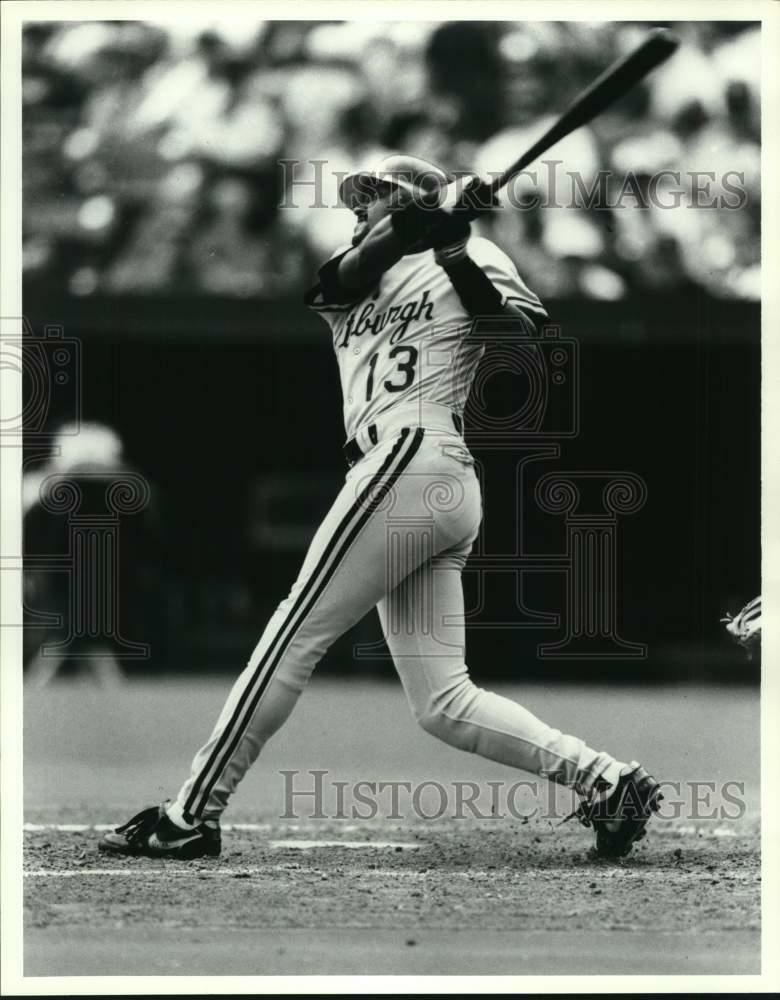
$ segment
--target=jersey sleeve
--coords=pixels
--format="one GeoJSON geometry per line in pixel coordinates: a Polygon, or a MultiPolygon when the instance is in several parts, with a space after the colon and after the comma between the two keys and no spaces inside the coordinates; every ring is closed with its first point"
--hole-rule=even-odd
{"type": "Polygon", "coordinates": [[[468,244],[468,254],[484,272],[502,296],[502,305],[511,304],[518,308],[534,322],[537,326],[549,318],[547,312],[536,294],[529,289],[520,276],[514,263],[500,248],[487,239],[475,237],[468,244]]]}

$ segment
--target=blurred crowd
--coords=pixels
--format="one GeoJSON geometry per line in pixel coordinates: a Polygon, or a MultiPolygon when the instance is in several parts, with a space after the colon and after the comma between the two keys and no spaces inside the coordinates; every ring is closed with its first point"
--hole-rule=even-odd
{"type": "MultiPolygon", "coordinates": [[[[81,297],[96,293],[199,294],[273,298],[299,294],[325,256],[349,238],[354,220],[336,201],[336,173],[368,166],[389,151],[410,151],[454,170],[499,171],[513,161],[605,66],[640,43],[649,26],[630,22],[261,22],[246,18],[238,22],[27,22],[23,36],[24,274],[81,297]]],[[[760,236],[760,29],[755,24],[723,21],[674,24],[682,44],[672,59],[610,110],[554,147],[540,164],[513,189],[512,203],[478,225],[514,258],[524,278],[543,297],[589,297],[614,300],[642,291],[673,291],[701,285],[719,297],[759,298],[760,236]],[[591,189],[602,172],[607,178],[607,204],[578,203],[569,193],[591,189]]]]}

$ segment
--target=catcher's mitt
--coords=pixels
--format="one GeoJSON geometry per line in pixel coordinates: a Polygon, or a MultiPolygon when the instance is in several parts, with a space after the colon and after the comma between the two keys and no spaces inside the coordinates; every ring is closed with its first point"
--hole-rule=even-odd
{"type": "Polygon", "coordinates": [[[730,635],[751,655],[756,648],[760,647],[762,622],[762,610],[761,597],[760,595],[743,607],[739,613],[733,617],[729,615],[721,619],[730,635]]]}

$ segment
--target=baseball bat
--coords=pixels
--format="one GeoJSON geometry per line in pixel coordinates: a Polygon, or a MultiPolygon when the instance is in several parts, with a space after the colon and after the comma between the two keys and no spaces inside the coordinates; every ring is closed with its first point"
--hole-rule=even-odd
{"type": "Polygon", "coordinates": [[[539,140],[490,184],[491,193],[495,193],[507,184],[531,162],[562,138],[591,120],[620,98],[649,73],[668,58],[679,47],[679,40],[667,30],[661,28],[653,30],[637,49],[608,68],[590,85],[539,140]]]}

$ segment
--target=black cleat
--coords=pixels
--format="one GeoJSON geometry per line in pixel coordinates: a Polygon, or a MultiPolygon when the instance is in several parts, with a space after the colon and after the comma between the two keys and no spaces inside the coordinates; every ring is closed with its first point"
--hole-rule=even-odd
{"type": "Polygon", "coordinates": [[[202,857],[218,857],[221,849],[221,834],[218,824],[201,823],[193,830],[182,829],[168,818],[164,804],[145,809],[123,825],[104,835],[98,846],[101,851],[126,856],[136,856],[173,858],[183,860],[191,860],[202,857]]]}
{"type": "Polygon", "coordinates": [[[634,761],[629,765],[631,769],[622,774],[610,795],[596,800],[582,803],[574,814],[584,826],[593,828],[596,836],[595,852],[598,857],[615,859],[624,857],[629,854],[632,846],[646,835],[646,826],[653,813],[658,811],[663,798],[658,782],[640,765],[634,761]]]}

